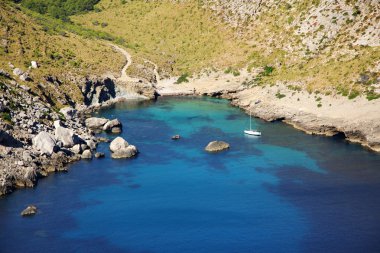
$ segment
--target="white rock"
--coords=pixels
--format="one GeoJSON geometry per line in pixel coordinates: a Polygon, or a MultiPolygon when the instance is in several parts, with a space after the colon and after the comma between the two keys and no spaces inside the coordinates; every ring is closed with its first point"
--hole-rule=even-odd
{"type": "Polygon", "coordinates": [[[89,150],[85,150],[82,154],[81,158],[84,159],[92,159],[92,152],[89,150]]]}
{"type": "Polygon", "coordinates": [[[86,119],[85,123],[88,128],[97,129],[102,129],[105,124],[110,120],[103,118],[101,118],[100,118],[93,117],[86,119]]]}
{"type": "Polygon", "coordinates": [[[71,107],[66,107],[64,108],[63,108],[59,111],[66,117],[64,118],[70,119],[74,117],[76,115],[77,111],[77,110],[71,107]]]}
{"type": "Polygon", "coordinates": [[[112,152],[116,152],[120,150],[121,149],[127,148],[129,145],[129,143],[121,137],[118,137],[114,139],[110,144],[110,149],[112,152]]]}
{"type": "Polygon", "coordinates": [[[70,129],[59,126],[58,126],[55,131],[55,138],[59,141],[61,141],[64,147],[68,148],[72,147],[76,144],[74,140],[74,132],[70,129]]]}
{"type": "Polygon", "coordinates": [[[37,69],[38,67],[38,65],[36,61],[31,61],[31,66],[32,68],[37,69]]]}
{"type": "Polygon", "coordinates": [[[17,76],[21,76],[24,72],[20,69],[19,68],[15,68],[13,71],[13,74],[17,76]]]}
{"type": "Polygon", "coordinates": [[[33,143],[33,147],[40,151],[43,154],[51,155],[55,152],[57,151],[56,141],[55,140],[53,136],[46,132],[41,132],[36,136],[34,137],[32,141],[33,143]]]}

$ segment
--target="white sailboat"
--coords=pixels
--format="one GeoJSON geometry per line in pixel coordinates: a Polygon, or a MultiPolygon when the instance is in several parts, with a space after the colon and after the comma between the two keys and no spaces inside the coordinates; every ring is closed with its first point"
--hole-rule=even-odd
{"type": "Polygon", "coordinates": [[[244,130],[244,133],[248,135],[259,136],[261,136],[261,132],[260,132],[256,130],[252,130],[252,121],[251,123],[252,119],[251,112],[250,110],[250,129],[248,130],[244,130]]]}

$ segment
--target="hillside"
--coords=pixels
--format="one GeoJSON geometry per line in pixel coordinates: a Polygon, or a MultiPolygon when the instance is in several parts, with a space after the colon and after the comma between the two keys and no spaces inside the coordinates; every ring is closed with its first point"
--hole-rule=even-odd
{"type": "Polygon", "coordinates": [[[27,73],[28,80],[24,80],[14,77],[20,85],[24,85],[30,88],[34,92],[42,97],[48,97],[51,103],[59,108],[65,105],[76,103],[84,103],[84,98],[81,89],[87,77],[100,77],[106,74],[117,75],[125,62],[125,58],[114,50],[106,41],[89,38],[75,34],[63,28],[60,30],[54,29],[54,25],[62,24],[52,19],[41,19],[41,23],[45,23],[45,25],[40,25],[37,19],[42,17],[31,14],[27,15],[18,7],[6,2],[1,1],[0,18],[0,36],[1,40],[0,49],[0,69],[12,74],[15,68],[27,73]],[[39,68],[31,68],[31,61],[36,61],[39,68]]]}
{"type": "Polygon", "coordinates": [[[135,56],[149,59],[157,63],[165,74],[179,75],[187,72],[194,73],[206,68],[224,69],[245,67],[255,73],[269,65],[269,72],[264,72],[252,80],[247,80],[248,85],[273,85],[279,82],[295,89],[306,89],[310,92],[329,94],[340,94],[353,99],[361,93],[371,99],[380,97],[374,90],[379,89],[380,49],[380,6],[377,1],[363,1],[356,4],[356,1],[247,1],[243,0],[229,1],[210,0],[206,1],[122,1],[102,0],[97,6],[97,12],[71,17],[75,22],[98,31],[105,31],[123,38],[135,56]]]}

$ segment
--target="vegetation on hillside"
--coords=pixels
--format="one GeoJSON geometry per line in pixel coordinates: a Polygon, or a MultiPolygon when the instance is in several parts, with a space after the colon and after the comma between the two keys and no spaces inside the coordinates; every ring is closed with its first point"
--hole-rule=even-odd
{"type": "Polygon", "coordinates": [[[78,102],[82,102],[83,98],[78,82],[78,78],[82,78],[90,75],[101,75],[105,73],[111,73],[118,74],[125,61],[124,57],[120,54],[114,51],[108,43],[100,40],[96,40],[71,33],[64,29],[58,30],[53,29],[55,24],[62,25],[62,29],[65,24],[61,21],[38,15],[30,16],[21,11],[10,3],[6,3],[0,9],[0,36],[2,39],[0,46],[0,67],[9,73],[12,73],[12,67],[8,64],[10,63],[15,67],[28,72],[32,80],[27,82],[18,80],[19,83],[30,87],[34,93],[39,94],[43,97],[43,93],[50,97],[53,103],[58,107],[62,106],[62,102],[68,98],[78,102]],[[31,61],[36,61],[39,66],[37,69],[30,68],[31,61]],[[47,21],[43,26],[38,24],[38,18],[47,21]]]}
{"type": "Polygon", "coordinates": [[[20,3],[27,8],[41,14],[46,14],[52,17],[61,19],[68,20],[68,16],[87,11],[95,10],[94,9],[95,4],[99,2],[99,0],[79,0],[81,1],[75,0],[13,0],[17,3],[20,3]]]}
{"type": "Polygon", "coordinates": [[[181,75],[183,73],[193,73],[212,66],[222,68],[232,65],[238,65],[245,60],[246,43],[238,38],[231,27],[225,26],[213,16],[211,11],[200,6],[198,2],[194,0],[181,2],[171,1],[144,1],[140,0],[121,2],[123,1],[102,0],[96,7],[101,11],[70,17],[74,22],[97,31],[104,31],[110,34],[123,38],[131,52],[136,56],[148,59],[159,65],[161,71],[167,74],[181,75]],[[100,23],[107,23],[103,28],[100,23]]]}

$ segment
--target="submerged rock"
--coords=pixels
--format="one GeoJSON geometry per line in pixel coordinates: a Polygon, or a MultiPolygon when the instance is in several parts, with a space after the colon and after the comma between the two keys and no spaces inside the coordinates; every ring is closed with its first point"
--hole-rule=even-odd
{"type": "Polygon", "coordinates": [[[174,140],[179,140],[180,139],[180,135],[174,135],[174,137],[173,135],[171,139],[174,140]]]}
{"type": "Polygon", "coordinates": [[[110,145],[110,149],[112,153],[112,158],[118,159],[125,158],[129,158],[134,156],[137,155],[138,151],[136,147],[134,145],[130,145],[127,141],[120,137],[117,137],[112,141],[110,145]]]}
{"type": "Polygon", "coordinates": [[[100,158],[104,158],[105,156],[105,154],[101,152],[97,152],[95,155],[95,158],[99,159],[100,158]]]}
{"type": "Polygon", "coordinates": [[[222,151],[228,149],[229,149],[230,145],[227,143],[223,141],[212,141],[206,146],[205,150],[209,152],[217,152],[222,151]]]}
{"type": "Polygon", "coordinates": [[[29,205],[28,207],[21,212],[21,216],[31,216],[36,214],[37,212],[37,207],[33,205],[29,205]]]}

